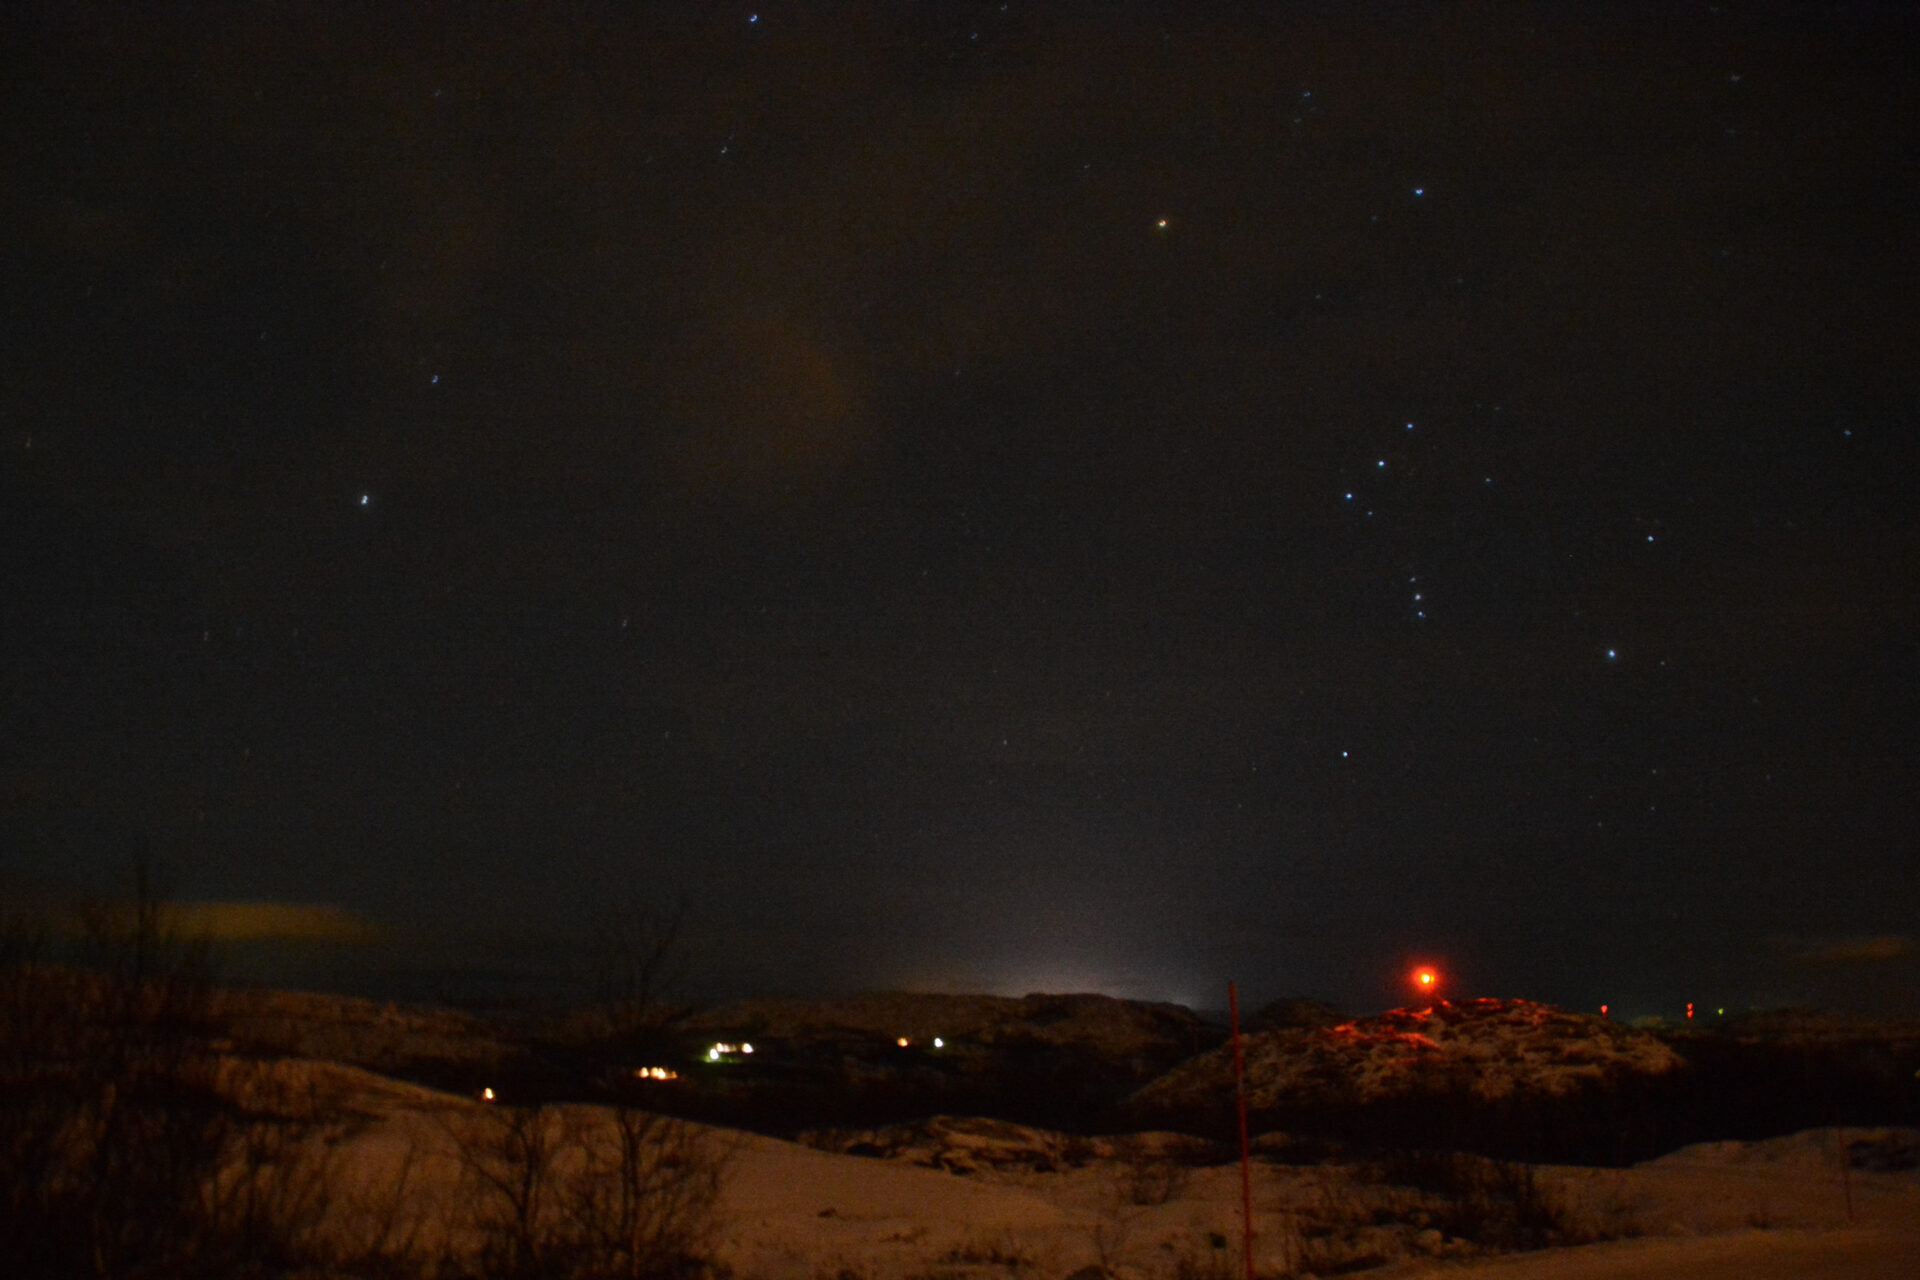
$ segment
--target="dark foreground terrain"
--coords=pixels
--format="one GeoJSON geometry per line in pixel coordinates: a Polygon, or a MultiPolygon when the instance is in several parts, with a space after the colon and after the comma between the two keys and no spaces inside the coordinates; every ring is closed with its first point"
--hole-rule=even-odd
{"type": "MultiPolygon", "coordinates": [[[[998,997],[883,994],[820,1002],[758,1001],[702,1012],[631,1002],[557,1014],[498,1017],[313,994],[217,988],[195,964],[132,944],[100,968],[33,962],[0,966],[0,1273],[11,1276],[724,1277],[729,1253],[780,1274],[838,1239],[885,1275],[995,1275],[1039,1266],[1014,1236],[1073,1253],[1082,1234],[1107,1274],[1149,1223],[1172,1253],[1133,1264],[1151,1274],[1224,1275],[1236,1094],[1225,1028],[1184,1008],[1087,995],[998,997]],[[1004,1238],[977,1235],[977,1214],[1002,1215],[1004,1238]]],[[[1627,1194],[1696,1181],[1685,1151],[1667,1171],[1638,1163],[1697,1142],[1770,1138],[1757,1157],[1806,1167],[1779,1185],[1859,1175],[1895,1179],[1875,1195],[1899,1197],[1917,1156],[1920,1037],[1913,1027],[1810,1014],[1753,1015],[1692,1028],[1631,1028],[1525,1001],[1477,999],[1350,1019],[1307,1001],[1264,1010],[1242,1042],[1257,1179],[1290,1205],[1270,1228],[1268,1273],[1290,1275],[1618,1238],[1642,1230],[1627,1194]],[[1627,1182],[1597,1181],[1605,1166],[1629,1166],[1627,1182]]],[[[1832,1217],[1825,1190],[1806,1207],[1809,1223],[1832,1217]]],[[[1748,1209],[1749,1226],[1775,1221],[1770,1201],[1748,1209]]]]}

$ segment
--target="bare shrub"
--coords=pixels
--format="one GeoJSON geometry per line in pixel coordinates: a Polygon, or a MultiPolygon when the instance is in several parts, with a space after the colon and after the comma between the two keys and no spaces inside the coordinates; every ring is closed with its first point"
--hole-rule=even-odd
{"type": "Polygon", "coordinates": [[[564,1114],[558,1108],[502,1106],[480,1111],[470,1127],[456,1130],[461,1167],[473,1191],[474,1223],[481,1235],[480,1264],[484,1274],[509,1278],[560,1275],[559,1256],[569,1242],[558,1239],[550,1203],[558,1180],[555,1166],[559,1150],[570,1145],[564,1114]]]}
{"type": "Polygon", "coordinates": [[[451,1127],[471,1193],[480,1245],[474,1263],[487,1277],[566,1277],[570,1280],[641,1280],[646,1277],[694,1277],[713,1270],[708,1255],[726,1156],[688,1123],[623,1106],[604,1110],[601,1124],[592,1113],[553,1107],[489,1107],[451,1127]]]}
{"type": "Polygon", "coordinates": [[[260,1277],[321,1267],[341,1275],[330,1231],[335,1222],[333,1140],[341,1126],[323,1114],[311,1088],[275,1084],[273,1076],[222,1071],[225,1022],[208,945],[177,930],[145,864],[136,862],[131,900],[82,903],[65,929],[44,920],[6,925],[0,975],[0,1273],[12,1277],[260,1277]],[[53,942],[71,938],[70,964],[52,962],[53,942]]]}
{"type": "Polygon", "coordinates": [[[683,976],[680,946],[684,911],[678,907],[663,912],[632,904],[605,913],[595,926],[583,955],[593,1002],[573,1017],[565,1032],[571,1038],[626,1053],[655,1053],[669,1045],[672,1031],[688,1011],[667,998],[683,976]]]}
{"type": "Polygon", "coordinates": [[[949,1249],[944,1257],[946,1262],[966,1265],[1000,1267],[1015,1275],[1036,1270],[1040,1264],[1035,1258],[1022,1250],[1008,1238],[1003,1236],[992,1240],[970,1239],[949,1249]]]}
{"type": "Polygon", "coordinates": [[[1449,1235],[1491,1248],[1524,1250],[1592,1240],[1598,1233],[1582,1226],[1561,1198],[1540,1182],[1532,1165],[1490,1159],[1458,1151],[1402,1151],[1387,1154],[1368,1171],[1375,1180],[1431,1193],[1422,1208],[1434,1227],[1449,1235]]]}
{"type": "Polygon", "coordinates": [[[329,1216],[324,1228],[324,1247],[320,1251],[326,1270],[332,1274],[379,1280],[409,1280],[424,1274],[437,1274],[444,1268],[436,1266],[420,1240],[426,1221],[411,1202],[414,1180],[420,1159],[418,1147],[409,1144],[400,1163],[387,1178],[377,1184],[351,1187],[329,1216]]]}
{"type": "Polygon", "coordinates": [[[698,1129],[683,1121],[629,1107],[614,1107],[608,1122],[586,1144],[586,1161],[569,1188],[564,1208],[584,1226],[596,1275],[633,1280],[645,1276],[692,1276],[706,1271],[726,1159],[698,1129]]]}
{"type": "Polygon", "coordinates": [[[0,972],[0,1258],[12,1276],[106,1276],[187,1274],[220,1248],[221,1223],[209,1216],[206,1192],[234,1136],[234,1119],[219,1093],[211,1044],[220,1023],[207,946],[174,931],[145,866],[137,863],[132,902],[87,904],[76,910],[82,967],[54,964],[43,958],[52,929],[8,929],[8,963],[0,972]]]}
{"type": "Polygon", "coordinates": [[[308,1143],[314,1122],[311,1118],[255,1118],[239,1126],[228,1145],[222,1170],[205,1184],[200,1214],[208,1227],[209,1240],[202,1261],[214,1261],[208,1254],[217,1253],[228,1274],[268,1275],[294,1270],[331,1253],[322,1236],[333,1206],[332,1193],[337,1171],[328,1151],[308,1143]]]}

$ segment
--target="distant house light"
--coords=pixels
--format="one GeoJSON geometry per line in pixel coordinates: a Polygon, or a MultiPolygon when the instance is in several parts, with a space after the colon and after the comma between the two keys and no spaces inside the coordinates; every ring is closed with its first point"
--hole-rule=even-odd
{"type": "Polygon", "coordinates": [[[679,1078],[679,1073],[671,1068],[660,1066],[648,1066],[635,1069],[634,1074],[635,1078],[664,1081],[671,1081],[679,1078]]]}
{"type": "Polygon", "coordinates": [[[898,1048],[906,1048],[910,1046],[910,1041],[908,1037],[902,1036],[897,1038],[895,1042],[898,1048]]]}
{"type": "Polygon", "coordinates": [[[496,1100],[495,1090],[491,1087],[483,1087],[480,1093],[480,1097],[482,1101],[491,1103],[496,1100]]]}
{"type": "Polygon", "coordinates": [[[932,1039],[932,1044],[935,1049],[939,1049],[944,1047],[944,1040],[940,1037],[937,1036],[932,1039]]]}

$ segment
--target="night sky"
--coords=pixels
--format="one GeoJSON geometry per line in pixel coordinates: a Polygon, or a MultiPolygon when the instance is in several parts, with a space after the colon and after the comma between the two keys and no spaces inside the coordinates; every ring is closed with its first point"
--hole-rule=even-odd
{"type": "Polygon", "coordinates": [[[1641,1012],[1798,1001],[1920,1009],[1915,466],[1920,454],[1920,32],[1904,5],[759,3],[620,6],[13,6],[0,28],[0,891],[21,901],[116,885],[141,849],[230,941],[242,976],[424,995],[551,981],[599,914],[681,906],[688,991],[706,995],[865,989],[1095,990],[1220,1007],[1230,977],[1253,999],[1303,993],[1378,1009],[1411,959],[1441,963],[1453,990],[1641,1012]]]}

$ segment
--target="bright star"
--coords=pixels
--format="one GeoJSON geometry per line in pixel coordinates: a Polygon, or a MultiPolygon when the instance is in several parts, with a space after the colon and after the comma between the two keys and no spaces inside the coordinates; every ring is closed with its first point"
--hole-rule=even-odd
{"type": "Polygon", "coordinates": [[[366,506],[370,504],[370,495],[364,492],[359,499],[359,505],[366,506]]]}

